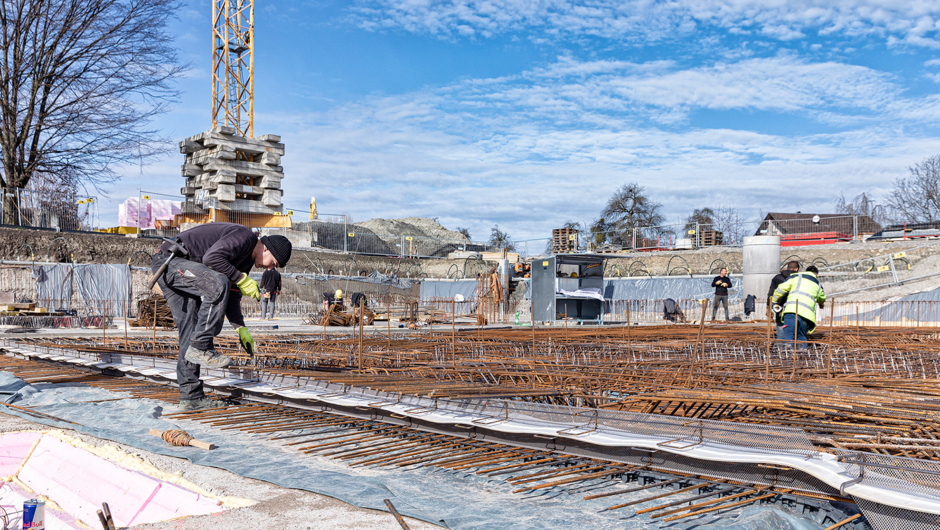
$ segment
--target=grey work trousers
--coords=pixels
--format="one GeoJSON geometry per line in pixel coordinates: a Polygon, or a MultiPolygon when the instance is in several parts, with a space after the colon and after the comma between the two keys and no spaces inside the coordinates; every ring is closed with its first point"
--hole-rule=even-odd
{"type": "MultiPolygon", "coordinates": [[[[192,400],[204,397],[203,384],[200,378],[200,365],[186,361],[185,354],[190,345],[201,350],[212,349],[214,337],[220,333],[223,327],[230,294],[230,279],[223,274],[215,271],[200,263],[174,256],[170,261],[167,270],[157,281],[171,311],[179,333],[179,347],[177,369],[177,380],[180,390],[181,400],[192,400]]],[[[154,255],[151,268],[154,273],[166,260],[169,255],[161,251],[154,255]]]]}
{"type": "Polygon", "coordinates": [[[267,313],[267,309],[270,303],[271,313],[271,318],[274,318],[275,311],[276,307],[276,303],[277,293],[271,292],[269,298],[262,297],[261,301],[262,309],[262,319],[266,318],[267,313]]]}
{"type": "Polygon", "coordinates": [[[718,309],[719,304],[723,305],[725,316],[725,321],[730,320],[728,308],[728,295],[717,295],[717,293],[714,297],[714,303],[712,316],[712,320],[714,320],[718,309]]]}

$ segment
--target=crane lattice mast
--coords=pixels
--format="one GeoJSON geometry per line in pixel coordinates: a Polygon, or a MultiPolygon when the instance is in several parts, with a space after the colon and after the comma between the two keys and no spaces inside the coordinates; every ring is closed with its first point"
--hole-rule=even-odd
{"type": "Polygon", "coordinates": [[[253,137],[253,123],[254,111],[253,104],[254,0],[213,0],[213,87],[212,116],[213,128],[222,125],[236,128],[237,134],[249,138],[253,137]]]}

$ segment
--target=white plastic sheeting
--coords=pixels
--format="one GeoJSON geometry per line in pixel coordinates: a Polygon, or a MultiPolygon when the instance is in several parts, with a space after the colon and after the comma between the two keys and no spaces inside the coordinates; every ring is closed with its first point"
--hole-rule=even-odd
{"type": "Polygon", "coordinates": [[[32,271],[36,287],[37,301],[52,310],[59,309],[77,309],[86,314],[100,315],[103,310],[109,315],[123,316],[124,308],[130,306],[125,301],[129,300],[132,282],[130,266],[124,265],[94,264],[86,265],[79,265],[67,263],[33,265],[32,271]],[[76,286],[79,294],[79,305],[75,308],[73,298],[76,286]]]}
{"type": "Polygon", "coordinates": [[[139,227],[143,229],[155,229],[157,220],[173,220],[175,216],[181,214],[181,201],[176,201],[164,199],[140,199],[136,197],[130,197],[119,205],[119,226],[128,227],[139,227]]]}

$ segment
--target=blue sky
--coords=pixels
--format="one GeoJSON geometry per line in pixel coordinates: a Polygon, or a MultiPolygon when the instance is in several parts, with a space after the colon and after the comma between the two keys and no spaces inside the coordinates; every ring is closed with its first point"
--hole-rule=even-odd
{"type": "MultiPolygon", "coordinates": [[[[830,212],[840,192],[849,198],[864,191],[882,199],[911,165],[940,150],[940,1],[673,0],[669,2],[606,0],[575,2],[559,0],[394,0],[258,2],[256,6],[256,134],[280,133],[285,144],[285,205],[301,209],[316,195],[321,212],[350,214],[354,220],[415,216],[438,217],[447,228],[469,227],[475,239],[483,239],[495,223],[518,239],[546,237],[566,220],[592,221],[611,193],[624,183],[640,182],[674,222],[698,207],[735,207],[748,219],[772,211],[830,212]]],[[[181,56],[193,68],[179,83],[182,100],[155,124],[168,136],[179,140],[210,128],[210,2],[189,2],[172,27],[181,56]]],[[[138,189],[179,195],[181,155],[174,151],[142,168],[127,167],[102,204],[103,225],[116,224],[117,204],[138,189]]]]}

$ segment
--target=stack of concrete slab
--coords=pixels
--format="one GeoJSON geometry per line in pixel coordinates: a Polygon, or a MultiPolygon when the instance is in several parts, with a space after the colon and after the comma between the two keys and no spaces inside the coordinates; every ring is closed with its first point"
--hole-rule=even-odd
{"type": "Polygon", "coordinates": [[[274,214],[282,212],[282,189],[283,167],[279,164],[284,153],[284,146],[280,141],[280,136],[269,134],[254,138],[238,136],[235,128],[221,126],[181,141],[180,150],[186,157],[181,173],[187,180],[181,192],[185,199],[183,211],[189,213],[208,213],[210,208],[252,214],[274,214]]]}

